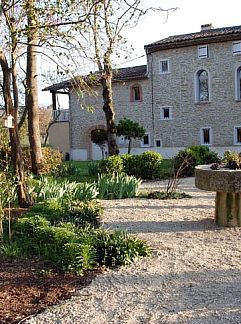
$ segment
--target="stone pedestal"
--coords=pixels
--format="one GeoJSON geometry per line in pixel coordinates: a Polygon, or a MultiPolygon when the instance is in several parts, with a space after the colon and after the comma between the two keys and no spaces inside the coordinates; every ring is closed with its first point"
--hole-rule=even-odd
{"type": "Polygon", "coordinates": [[[215,223],[220,226],[234,227],[236,226],[240,227],[241,225],[241,193],[232,193],[220,192],[216,192],[215,209],[215,223]]]}
{"type": "Polygon", "coordinates": [[[226,169],[214,170],[210,169],[210,165],[202,165],[196,167],[195,170],[196,175],[195,180],[195,184],[197,188],[210,191],[216,191],[215,210],[215,221],[217,225],[222,226],[234,227],[236,226],[241,227],[241,170],[232,170],[226,169]]]}

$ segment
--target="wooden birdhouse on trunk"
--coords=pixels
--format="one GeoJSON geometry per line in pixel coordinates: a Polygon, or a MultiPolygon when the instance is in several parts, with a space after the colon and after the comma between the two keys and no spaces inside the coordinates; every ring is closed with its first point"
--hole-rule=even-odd
{"type": "Polygon", "coordinates": [[[3,127],[6,128],[14,128],[13,122],[14,118],[10,113],[9,116],[8,114],[5,118],[4,116],[3,123],[3,127]]]}

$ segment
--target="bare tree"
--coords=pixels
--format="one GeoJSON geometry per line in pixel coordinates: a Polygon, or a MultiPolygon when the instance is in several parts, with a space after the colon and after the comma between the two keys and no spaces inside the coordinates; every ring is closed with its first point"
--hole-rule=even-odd
{"type": "MultiPolygon", "coordinates": [[[[98,72],[97,76],[102,88],[103,106],[103,110],[105,114],[107,132],[108,134],[108,147],[109,155],[114,155],[119,153],[119,151],[116,140],[117,129],[115,122],[115,111],[113,103],[112,90],[113,64],[113,54],[116,52],[120,52],[125,40],[122,36],[122,32],[127,28],[137,25],[139,20],[142,16],[147,14],[151,11],[165,12],[168,13],[177,8],[172,8],[165,10],[161,8],[143,7],[141,0],[101,0],[100,2],[88,1],[83,4],[83,11],[90,10],[90,5],[92,5],[91,13],[88,17],[88,21],[86,23],[86,33],[81,33],[82,39],[80,42],[82,44],[86,41],[88,46],[87,55],[89,58],[93,59],[97,66],[98,72]],[[94,44],[93,52],[91,52],[91,44],[94,44]],[[88,31],[88,37],[86,35],[88,31]]],[[[84,50],[82,45],[80,50],[84,50]]]]}

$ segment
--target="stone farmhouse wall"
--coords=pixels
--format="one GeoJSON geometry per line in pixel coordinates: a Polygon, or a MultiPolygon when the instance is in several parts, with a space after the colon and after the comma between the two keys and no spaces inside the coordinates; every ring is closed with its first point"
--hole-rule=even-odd
{"type": "MultiPolygon", "coordinates": [[[[224,148],[234,146],[234,126],[241,126],[241,102],[236,99],[236,81],[235,83],[237,69],[241,66],[241,55],[233,55],[232,50],[232,42],[208,44],[209,58],[198,58],[198,46],[193,46],[160,51],[152,54],[153,56],[154,112],[154,119],[155,123],[154,132],[154,136],[161,139],[163,147],[180,147],[192,145],[200,145],[200,128],[211,127],[211,146],[217,148],[224,148]],[[210,102],[195,102],[195,81],[197,72],[202,68],[208,71],[209,77],[210,102]],[[164,106],[170,106],[172,113],[172,119],[168,120],[160,120],[160,109],[164,106]],[[164,74],[159,74],[159,61],[165,59],[169,59],[170,69],[170,73],[164,74]]],[[[151,69],[149,68],[149,77],[151,78],[151,69]]],[[[151,57],[149,57],[149,67],[151,64],[151,57]]]]}
{"type": "MultiPolygon", "coordinates": [[[[92,96],[84,93],[83,96],[75,92],[70,93],[70,104],[71,136],[72,150],[71,154],[73,159],[93,159],[92,145],[90,138],[91,131],[96,128],[105,128],[105,116],[103,110],[102,111],[103,102],[100,88],[95,88],[94,91],[95,95],[92,96]]],[[[136,121],[145,127],[147,132],[151,130],[152,124],[151,99],[151,88],[149,80],[147,79],[122,81],[113,83],[113,99],[116,115],[116,122],[118,123],[119,119],[126,117],[136,121]],[[130,92],[131,86],[139,85],[142,90],[142,101],[130,101],[130,92]]],[[[138,153],[142,151],[137,149],[140,148],[140,139],[133,142],[133,153],[138,153]]],[[[127,144],[118,143],[122,154],[127,152],[127,144]]]]}
{"type": "MultiPolygon", "coordinates": [[[[146,147],[141,147],[140,141],[135,141],[133,153],[139,154],[144,150],[154,150],[169,158],[179,150],[187,146],[201,144],[201,128],[210,128],[210,141],[209,146],[220,153],[228,149],[240,151],[240,144],[235,144],[235,127],[241,127],[241,103],[236,96],[237,79],[236,78],[237,70],[241,65],[241,55],[234,55],[232,51],[233,41],[226,41],[208,44],[208,58],[198,58],[198,46],[190,46],[158,51],[147,55],[148,71],[147,78],[115,82],[113,84],[113,98],[116,114],[116,121],[123,117],[127,117],[136,121],[143,125],[149,135],[150,144],[146,147]],[[209,90],[210,100],[206,102],[197,102],[195,98],[197,73],[200,69],[207,70],[209,77],[209,90]],[[142,101],[130,102],[130,88],[138,83],[142,89],[142,101]],[[160,60],[169,60],[170,73],[160,74],[160,60]],[[170,118],[160,118],[164,107],[170,107],[170,118]]],[[[84,94],[83,98],[75,92],[70,93],[70,105],[71,121],[70,138],[72,151],[70,156],[75,160],[93,159],[93,149],[90,139],[90,131],[98,127],[105,127],[105,118],[102,109],[102,100],[100,89],[96,88],[96,97],[84,94]],[[94,112],[90,112],[85,108],[92,105],[94,112]]],[[[127,152],[127,145],[120,144],[121,153],[127,152]]]]}

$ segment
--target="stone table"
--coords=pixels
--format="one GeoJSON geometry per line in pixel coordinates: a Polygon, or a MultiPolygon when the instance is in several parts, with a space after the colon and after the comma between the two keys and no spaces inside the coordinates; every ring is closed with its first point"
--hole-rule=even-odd
{"type": "Polygon", "coordinates": [[[232,170],[224,168],[220,168],[219,170],[213,170],[209,167],[212,165],[200,165],[195,168],[195,183],[196,187],[203,190],[212,191],[216,191],[215,210],[215,223],[220,226],[225,226],[232,227],[236,226],[241,227],[241,170],[232,170]]]}

